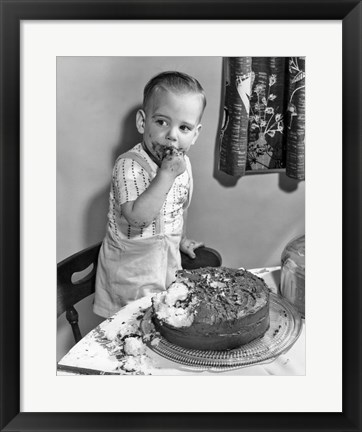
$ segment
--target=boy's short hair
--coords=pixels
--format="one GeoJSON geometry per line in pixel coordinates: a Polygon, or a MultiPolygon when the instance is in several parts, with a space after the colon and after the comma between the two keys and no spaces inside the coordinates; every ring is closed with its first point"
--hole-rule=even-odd
{"type": "Polygon", "coordinates": [[[202,112],[204,111],[206,104],[206,96],[204,90],[198,80],[197,80],[191,76],[181,72],[173,71],[167,71],[159,74],[153,77],[146,85],[144,89],[143,100],[143,109],[145,110],[149,101],[153,94],[156,89],[161,89],[174,91],[179,92],[189,92],[199,94],[202,98],[203,105],[202,112]]]}

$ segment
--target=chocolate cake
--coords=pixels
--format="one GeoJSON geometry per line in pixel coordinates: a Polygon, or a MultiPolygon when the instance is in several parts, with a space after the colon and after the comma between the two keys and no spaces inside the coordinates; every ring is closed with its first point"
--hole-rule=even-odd
{"type": "Polygon", "coordinates": [[[154,296],[152,300],[152,314],[155,327],[165,339],[174,344],[182,347],[200,350],[227,350],[239,347],[263,335],[269,327],[269,290],[264,281],[246,270],[221,267],[207,267],[194,270],[182,270],[178,272],[176,280],[167,290],[154,296]]]}

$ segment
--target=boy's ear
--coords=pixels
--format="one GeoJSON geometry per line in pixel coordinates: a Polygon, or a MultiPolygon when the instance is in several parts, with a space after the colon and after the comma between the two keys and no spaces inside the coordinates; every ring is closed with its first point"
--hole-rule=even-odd
{"type": "Polygon", "coordinates": [[[139,133],[143,134],[144,132],[145,120],[146,116],[145,112],[141,109],[140,108],[137,112],[136,117],[136,126],[139,133]]]}
{"type": "Polygon", "coordinates": [[[196,144],[195,143],[198,137],[201,130],[202,126],[200,123],[196,128],[196,131],[195,136],[192,141],[192,144],[196,144]]]}

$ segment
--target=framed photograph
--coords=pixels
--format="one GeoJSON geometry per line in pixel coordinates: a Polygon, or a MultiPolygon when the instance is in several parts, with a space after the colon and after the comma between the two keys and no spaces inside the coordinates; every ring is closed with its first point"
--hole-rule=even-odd
{"type": "MultiPolygon", "coordinates": [[[[219,56],[153,56],[57,56],[57,229],[58,297],[64,300],[58,309],[57,344],[58,369],[69,371],[73,368],[119,374],[191,374],[194,356],[199,357],[195,374],[215,360],[215,370],[243,375],[273,374],[293,376],[305,375],[305,342],[306,326],[302,317],[290,309],[290,315],[281,317],[278,311],[287,307],[269,299],[268,314],[264,316],[263,337],[257,344],[258,333],[253,333],[251,340],[230,337],[228,348],[240,349],[226,355],[219,344],[220,353],[198,354],[190,350],[193,343],[183,342],[187,350],[179,357],[178,346],[164,346],[162,338],[157,346],[157,332],[148,318],[151,304],[142,302],[146,295],[140,295],[139,285],[146,279],[148,287],[160,279],[160,263],[166,262],[157,252],[147,255],[149,249],[137,253],[137,269],[132,266],[133,259],[126,267],[138,275],[133,292],[136,300],[120,305],[121,297],[105,306],[101,285],[95,283],[112,271],[108,265],[113,254],[109,248],[103,264],[98,265],[98,257],[103,257],[100,243],[107,235],[107,218],[119,245],[133,247],[146,238],[152,238],[157,222],[139,230],[124,219],[114,220],[112,215],[120,209],[117,200],[140,198],[150,176],[148,172],[134,160],[127,171],[128,157],[139,153],[156,173],[157,165],[145,150],[153,149],[152,144],[137,130],[136,119],[145,112],[142,107],[143,86],[155,76],[164,81],[163,85],[182,79],[192,88],[196,79],[205,95],[206,104],[200,123],[200,132],[190,141],[184,141],[184,135],[169,138],[169,122],[162,123],[163,128],[157,129],[157,143],[171,143],[186,149],[194,185],[191,202],[187,211],[186,231],[188,239],[204,242],[206,248],[197,250],[200,255],[194,261],[182,251],[182,269],[195,270],[198,266],[213,267],[202,272],[213,272],[214,283],[228,279],[226,269],[248,268],[268,282],[268,286],[276,295],[281,277],[279,268],[281,255],[289,239],[302,236],[298,256],[304,259],[303,251],[305,216],[304,157],[300,157],[299,174],[292,157],[288,159],[288,173],[273,174],[260,179],[227,174],[240,167],[241,142],[249,140],[234,133],[238,123],[238,109],[243,111],[242,131],[246,129],[248,108],[240,104],[239,92],[235,98],[235,108],[221,95],[223,62],[230,61],[231,83],[226,89],[239,89],[247,105],[243,90],[260,98],[258,113],[253,116],[260,122],[260,142],[265,135],[266,145],[255,144],[258,135],[252,127],[249,153],[264,153],[264,166],[275,166],[276,159],[282,156],[282,148],[293,148],[299,135],[298,151],[304,149],[304,78],[299,80],[300,95],[291,88],[288,100],[284,97],[284,81],[295,81],[295,64],[304,68],[303,57],[241,57],[223,58],[219,56]],[[92,343],[89,335],[69,353],[75,341],[67,317],[76,315],[66,302],[67,293],[83,292],[89,295],[76,305],[83,336],[94,330],[92,343]],[[84,263],[84,269],[93,264],[98,273],[91,281],[82,273],[83,282],[69,283],[69,272],[85,254],[91,258],[84,263]],[[220,152],[220,109],[223,105],[228,113],[227,125],[223,128],[222,148],[220,152]],[[120,353],[131,344],[139,344],[139,355],[120,353]],[[236,61],[249,62],[250,70],[234,70],[236,61]],[[291,106],[290,99],[298,106],[298,114],[288,115],[287,107],[291,106]],[[214,231],[214,223],[222,220],[225,226],[218,233],[214,231]],[[225,177],[238,183],[232,188],[222,184],[225,177]],[[262,369],[261,364],[277,357],[272,367],[262,369]],[[132,316],[136,306],[141,309],[135,322],[132,316]],[[216,274],[215,266],[224,266],[223,272],[216,274]],[[163,363],[162,353],[174,363],[163,363]],[[95,297],[87,290],[87,286],[94,287],[95,297]],[[253,343],[252,355],[248,355],[249,343],[253,343]],[[217,152],[223,156],[219,169],[217,152]],[[230,143],[229,131],[233,131],[234,141],[230,143]],[[115,209],[109,217],[108,205],[115,209]],[[151,262],[157,274],[152,277],[151,262]],[[205,219],[205,208],[212,214],[205,219]],[[254,70],[258,74],[251,86],[254,70]],[[246,254],[241,244],[249,246],[246,254]],[[288,350],[288,359],[281,358],[288,350]],[[268,106],[262,102],[268,97],[268,106]],[[279,209],[289,207],[286,213],[279,209]],[[270,82],[265,87],[266,76],[270,82]],[[249,226],[246,231],[239,226],[249,226]],[[76,250],[75,258],[69,257],[76,250]]],[[[167,231],[179,236],[181,211],[188,195],[188,171],[176,179],[168,195],[162,211],[167,231]]],[[[117,265],[115,278],[121,294],[128,283],[127,271],[117,265]]],[[[243,326],[238,318],[229,334],[243,326]]],[[[299,281],[303,292],[304,277],[302,269],[299,281]]],[[[240,303],[231,306],[236,314],[240,311],[240,303]]],[[[158,281],[152,288],[154,295],[160,288],[158,281]]],[[[115,259],[125,263],[126,254],[115,259]]],[[[227,288],[239,290],[231,282],[227,288]]],[[[302,298],[300,306],[302,315],[304,306],[302,298]]],[[[206,311],[207,316],[216,312],[206,311]]]]}
{"type": "MultiPolygon", "coordinates": [[[[1,1],[1,8],[1,218],[1,405],[0,430],[148,430],[241,430],[314,430],[361,431],[361,288],[359,264],[361,257],[360,209],[361,83],[361,3],[357,1],[238,1],[230,3],[205,1],[189,4],[184,2],[94,1],[1,1]],[[172,55],[176,64],[188,64],[189,70],[210,70],[209,89],[219,79],[220,85],[208,102],[217,116],[207,118],[213,132],[222,118],[221,75],[227,77],[231,59],[265,58],[288,59],[291,83],[283,112],[276,92],[281,69],[288,71],[285,61],[239,75],[253,84],[245,103],[251,103],[254,112],[246,121],[249,145],[244,167],[247,181],[276,175],[285,180],[278,187],[290,195],[292,186],[283,178],[288,167],[281,138],[284,127],[297,135],[305,120],[306,140],[306,223],[307,295],[306,368],[303,376],[206,376],[200,373],[195,376],[77,376],[57,375],[55,359],[64,355],[57,344],[56,299],[56,264],[84,241],[99,240],[99,207],[105,208],[100,199],[84,210],[88,226],[69,229],[69,240],[60,239],[73,221],[71,201],[80,198],[62,184],[80,184],[75,165],[96,183],[101,165],[109,167],[111,148],[105,149],[106,137],[110,143],[118,130],[98,119],[128,119],[126,113],[135,114],[136,106],[127,106],[120,117],[121,104],[99,103],[106,91],[110,101],[124,97],[126,93],[118,90],[117,71],[125,72],[129,63],[143,70],[137,76],[145,77],[159,65],[171,64],[172,55]],[[85,109],[97,115],[79,129],[85,109]],[[91,140],[88,155],[79,143],[91,140]],[[306,106],[296,98],[305,90],[306,106]],[[65,245],[59,252],[57,243],[65,245]]],[[[206,185],[197,204],[207,210],[209,221],[195,221],[192,230],[200,232],[206,224],[220,227],[215,237],[230,243],[238,227],[224,226],[218,214],[209,210],[206,185]]],[[[216,197],[225,208],[235,198],[237,180],[213,168],[212,178],[222,184],[224,196],[216,197]]],[[[252,251],[259,246],[251,241],[239,249],[251,251],[242,258],[248,267],[253,267],[252,251]]],[[[263,266],[280,256],[280,250],[261,250],[263,266]]],[[[128,94],[139,93],[144,86],[130,74],[128,94]]],[[[225,249],[226,262],[239,263],[235,250],[225,249]]],[[[244,214],[238,220],[251,216],[244,194],[240,199],[244,214]]],[[[280,245],[291,239],[281,223],[280,245]]],[[[206,165],[197,164],[194,177],[201,177],[206,165]]],[[[130,146],[134,138],[126,134],[118,139],[130,146]]],[[[224,112],[223,133],[227,133],[227,116],[224,112]]],[[[84,191],[95,186],[90,183],[79,186],[84,191]]],[[[103,189],[92,196],[104,197],[103,189]]]]}

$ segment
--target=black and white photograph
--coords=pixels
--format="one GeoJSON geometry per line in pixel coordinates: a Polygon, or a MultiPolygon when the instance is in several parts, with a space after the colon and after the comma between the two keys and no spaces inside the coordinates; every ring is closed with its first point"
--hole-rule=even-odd
{"type": "Polygon", "coordinates": [[[0,294],[1,300],[0,431],[255,431],[361,431],[361,424],[361,217],[361,31],[362,1],[255,0],[211,1],[69,0],[0,0],[0,294]]]}
{"type": "Polygon", "coordinates": [[[195,375],[304,376],[306,372],[305,336],[308,311],[305,307],[305,207],[306,87],[308,80],[308,57],[285,57],[154,57],[58,56],[56,60],[56,101],[57,359],[57,375],[195,375]]]}

